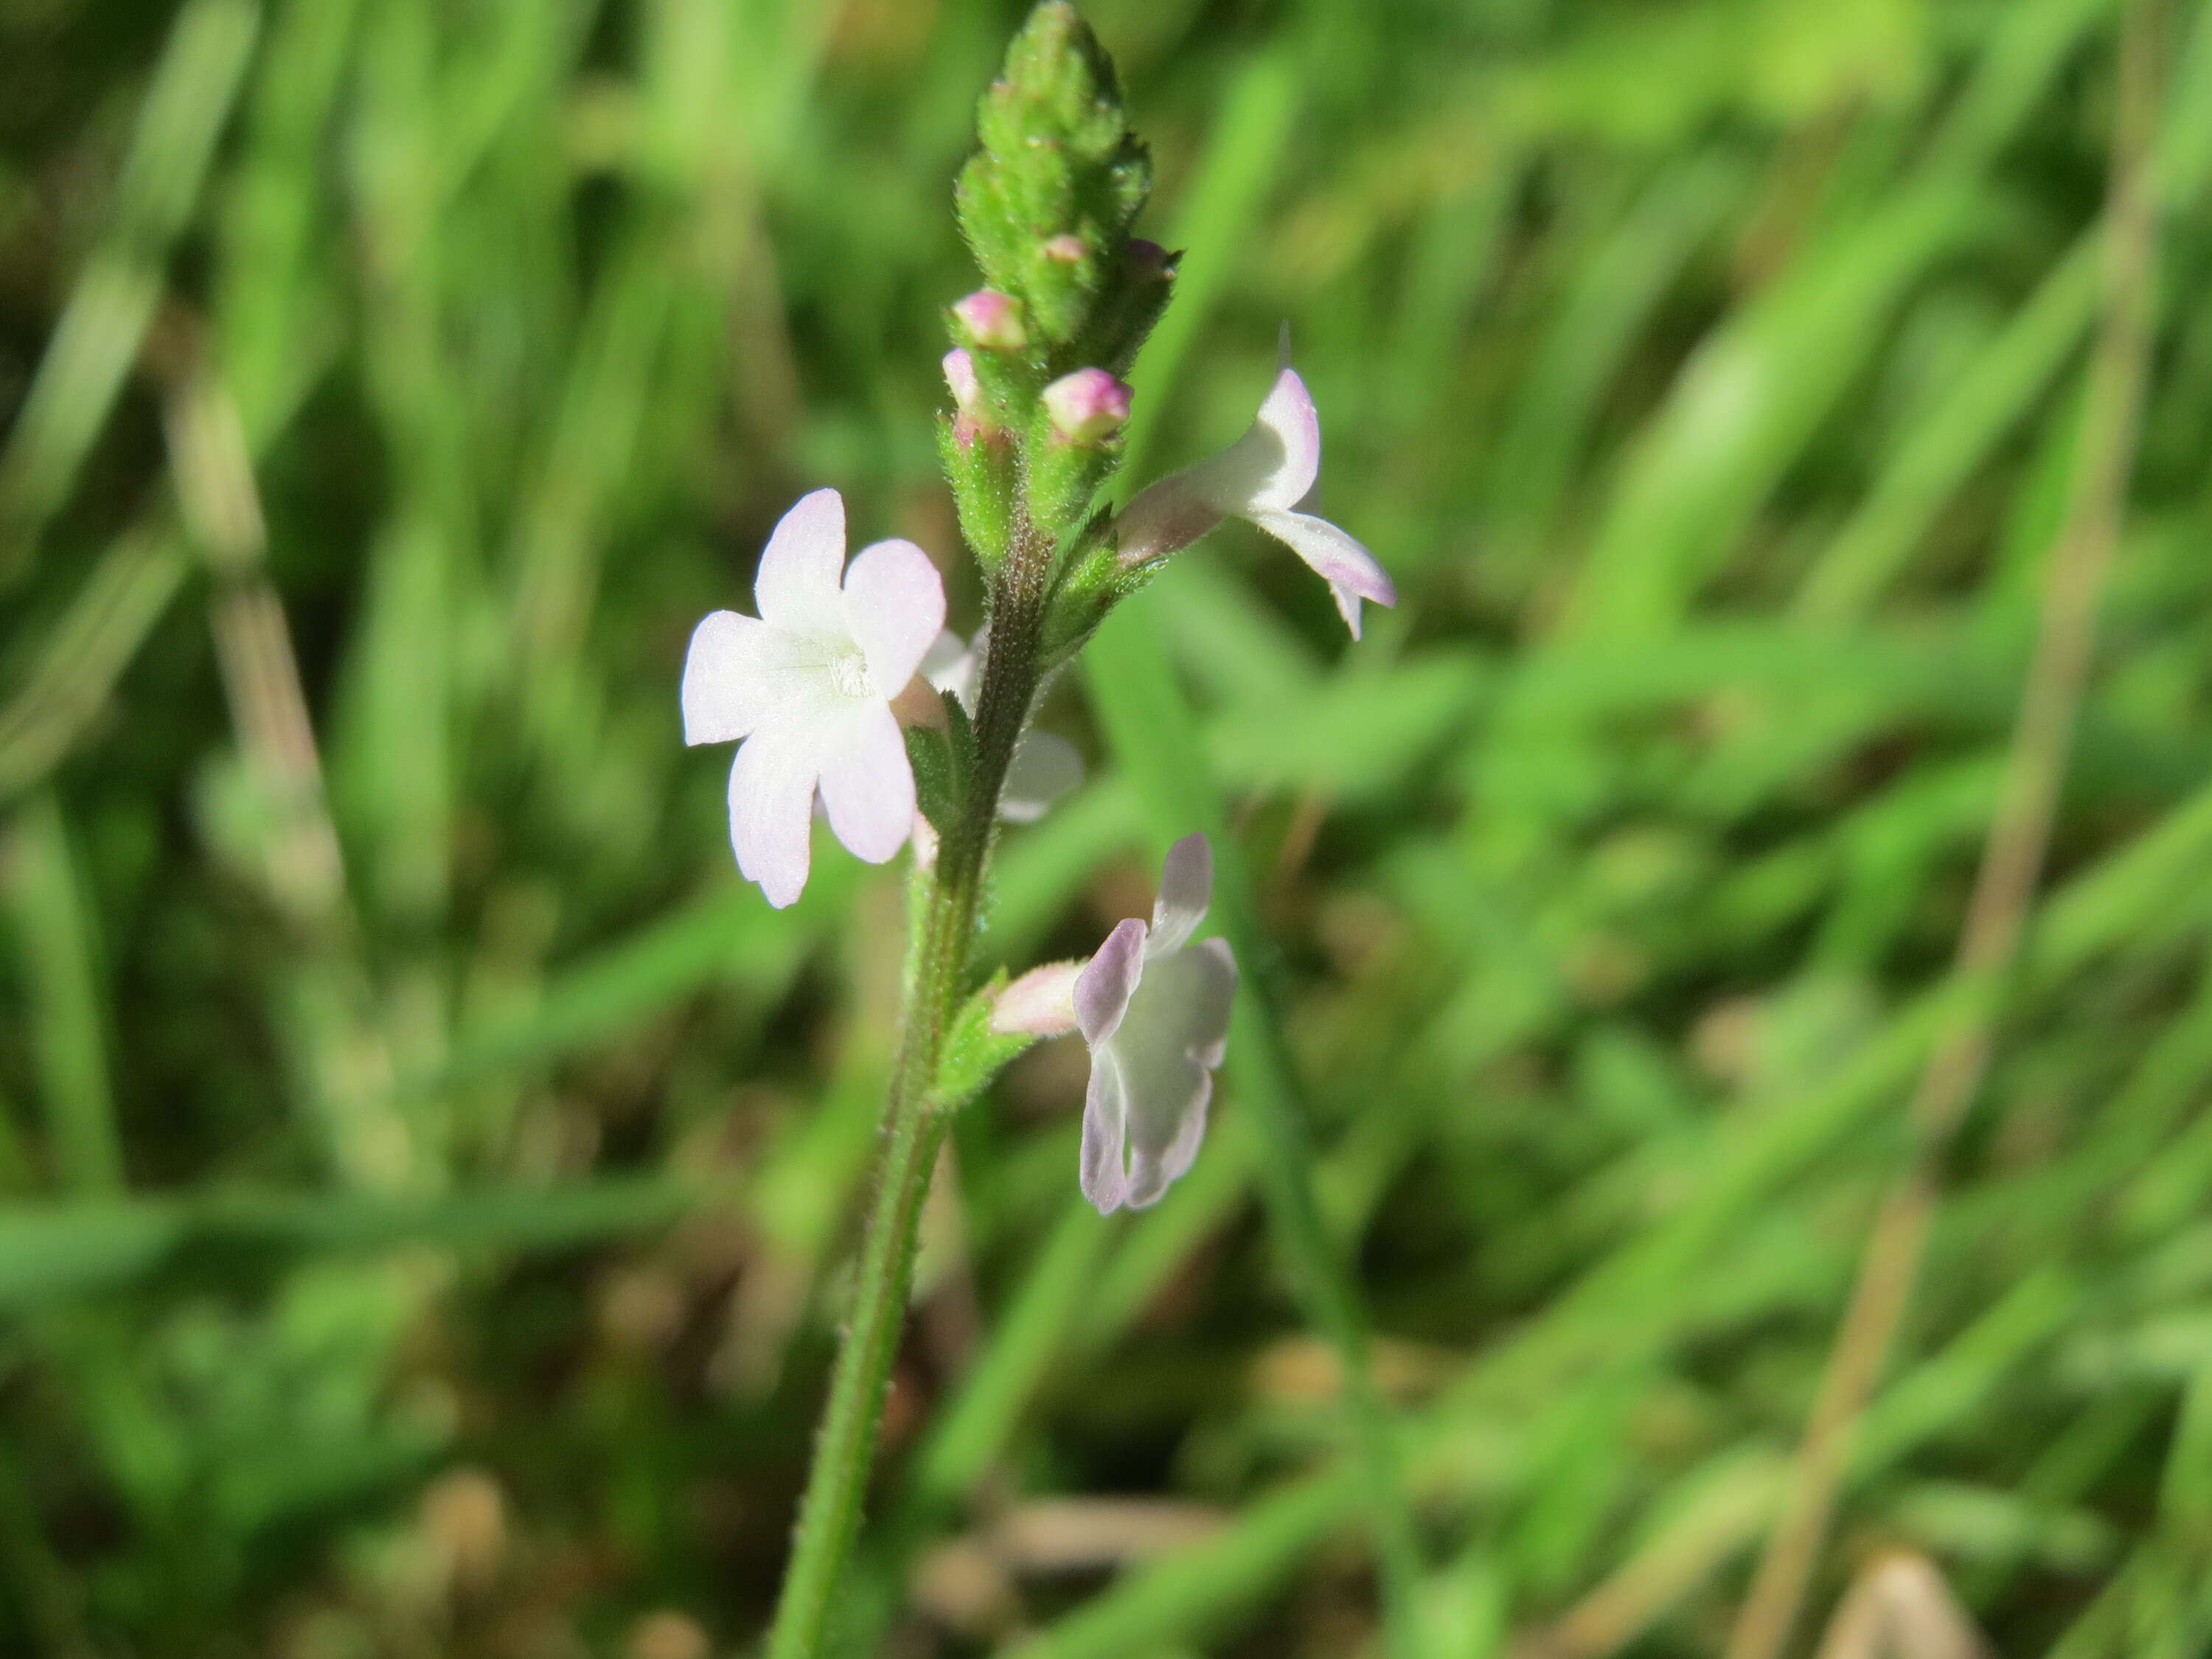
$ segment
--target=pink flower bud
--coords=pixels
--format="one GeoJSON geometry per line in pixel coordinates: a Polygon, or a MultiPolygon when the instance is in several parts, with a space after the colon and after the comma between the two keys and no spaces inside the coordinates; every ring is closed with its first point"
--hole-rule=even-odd
{"type": "Polygon", "coordinates": [[[1079,263],[1085,256],[1087,249],[1081,238],[1072,234],[1062,234],[1050,238],[1042,244],[1041,251],[1046,258],[1060,263],[1071,264],[1079,263]]]}
{"type": "Polygon", "coordinates": [[[987,289],[967,295],[952,305],[952,312],[975,346],[991,350],[1019,350],[1029,343],[1019,302],[1007,295],[987,289]]]}
{"type": "Polygon", "coordinates": [[[1056,432],[1076,443],[1093,443],[1118,430],[1126,423],[1130,413],[1131,387],[1101,368],[1084,368],[1058,380],[1043,389],[1042,402],[1056,432]]]}
{"type": "Polygon", "coordinates": [[[971,356],[965,349],[955,349],[945,355],[942,361],[943,372],[958,411],[965,416],[976,414],[980,398],[980,387],[971,356]]]}

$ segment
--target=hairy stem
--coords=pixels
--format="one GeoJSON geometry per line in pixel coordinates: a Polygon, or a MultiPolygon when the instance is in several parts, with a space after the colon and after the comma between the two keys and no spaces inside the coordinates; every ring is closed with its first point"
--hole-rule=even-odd
{"type": "Polygon", "coordinates": [[[885,1112],[888,1146],[862,1245],[860,1274],[847,1333],[838,1352],[769,1646],[769,1659],[811,1659],[821,1651],[836,1589],[857,1532],[897,1343],[909,1298],[921,1214],[948,1121],[933,1097],[945,1036],[961,1004],[1005,775],[1037,688],[1039,637],[1053,551],[1051,543],[1024,520],[993,596],[991,623],[975,714],[976,765],[958,821],[945,836],[927,884],[908,987],[901,1041],[885,1112]]]}

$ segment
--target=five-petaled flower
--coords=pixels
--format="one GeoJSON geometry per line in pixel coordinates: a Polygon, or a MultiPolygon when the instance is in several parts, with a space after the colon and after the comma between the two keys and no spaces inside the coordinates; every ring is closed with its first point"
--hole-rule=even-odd
{"type": "Polygon", "coordinates": [[[1091,1052],[1091,1066],[1084,1117],[1079,1174],[1082,1192],[1102,1213],[1152,1204],[1191,1165],[1203,1135],[1215,1069],[1222,1063],[1237,975],[1234,955],[1224,939],[1190,940],[1210,905],[1212,861],[1206,836],[1194,834],[1176,843],[1167,854],[1152,924],[1133,917],[1118,924],[1088,963],[1055,963],[1026,974],[1000,993],[991,1022],[997,1030],[1045,1036],[1079,1029],[1091,1052]]]}
{"type": "Polygon", "coordinates": [[[777,524],[760,559],[755,586],[758,618],[722,610],[707,616],[693,634],[683,677],[682,705],[686,744],[741,740],[729,780],[731,836],[739,869],[779,908],[797,900],[809,874],[812,804],[817,787],[833,833],[854,855],[878,864],[890,860],[907,840],[915,816],[915,784],[903,738],[890,704],[908,684],[940,629],[945,607],[940,575],[926,554],[911,542],[890,539],[867,546],[847,564],[844,505],[834,489],[806,495],[777,524]]]}
{"type": "Polygon", "coordinates": [[[1193,543],[1231,515],[1243,518],[1286,544],[1328,583],[1334,599],[1355,640],[1361,634],[1360,601],[1395,605],[1395,586],[1370,552],[1347,532],[1319,517],[1295,510],[1312,489],[1320,464],[1320,426],[1313,401],[1298,374],[1286,366],[1279,371],[1250,428],[1226,450],[1139,491],[1121,515],[1117,526],[1121,561],[1131,568],[1164,557],[1193,543]]]}

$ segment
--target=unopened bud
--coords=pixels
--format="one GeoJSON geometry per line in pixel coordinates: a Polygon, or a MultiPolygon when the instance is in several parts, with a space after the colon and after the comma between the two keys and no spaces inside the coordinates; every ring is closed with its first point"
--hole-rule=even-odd
{"type": "Polygon", "coordinates": [[[1041,250],[1046,258],[1060,263],[1072,264],[1079,263],[1085,256],[1087,250],[1082,238],[1072,234],[1061,234],[1050,238],[1042,244],[1041,250]]]}
{"type": "Polygon", "coordinates": [[[1073,990],[1085,964],[1076,960],[1049,963],[1032,969],[1003,988],[995,998],[988,1024],[993,1033],[1045,1037],[1064,1035],[1078,1028],[1073,990]]]}
{"type": "Polygon", "coordinates": [[[1127,258],[1131,269],[1140,274],[1149,276],[1165,275],[1169,269],[1170,258],[1166,249],[1158,243],[1141,238],[1131,238],[1127,246],[1127,258]]]}
{"type": "Polygon", "coordinates": [[[969,295],[953,304],[952,312],[974,346],[990,350],[1020,350],[1029,343],[1019,302],[1007,295],[988,289],[969,295]]]}
{"type": "Polygon", "coordinates": [[[1076,443],[1093,443],[1117,431],[1127,422],[1130,412],[1131,388],[1107,371],[1095,367],[1079,369],[1049,384],[1042,393],[1042,402],[1054,427],[1060,435],[1076,443]]]}
{"type": "Polygon", "coordinates": [[[972,417],[977,414],[980,406],[981,389],[971,356],[965,349],[956,349],[945,354],[942,361],[943,374],[954,398],[956,409],[961,415],[972,417]]]}

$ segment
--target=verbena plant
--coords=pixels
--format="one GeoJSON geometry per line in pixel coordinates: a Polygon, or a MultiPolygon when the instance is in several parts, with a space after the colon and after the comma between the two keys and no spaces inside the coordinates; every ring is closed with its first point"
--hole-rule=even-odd
{"type": "Polygon", "coordinates": [[[912,542],[884,540],[847,559],[843,501],[832,488],[810,493],[784,514],[760,556],[754,616],[717,611],[693,635],[681,695],[688,743],[739,742],[728,786],[732,842],[740,870],[779,908],[796,901],[808,877],[815,803],[848,851],[873,863],[915,850],[902,1031],[884,1117],[888,1143],[850,1322],[834,1375],[771,1644],[779,1657],[817,1652],[854,1533],[913,1267],[922,1201],[951,1115],[1038,1037],[1079,1031],[1091,1054],[1079,1176],[1101,1212],[1153,1203],[1195,1158],[1227,1036],[1237,966],[1225,940],[1193,940],[1211,899],[1211,850],[1195,832],[1170,850],[1152,920],[1121,922],[1088,961],[1045,964],[1010,982],[1003,968],[978,988],[975,948],[1000,823],[1033,817],[1075,779],[1073,751],[1029,726],[1041,691],[1080,651],[1114,605],[1228,517],[1243,517],[1280,539],[1323,577],[1355,638],[1363,601],[1395,603],[1393,585],[1370,551],[1337,526],[1298,510],[1319,471],[1319,419],[1302,380],[1283,363],[1248,433],[1220,454],[1143,489],[1118,512],[1101,501],[1121,463],[1132,393],[1124,376],[1175,292],[1176,256],[1131,232],[1151,190],[1149,156],[1129,127],[1111,64],[1073,9],[1055,0],[1036,9],[978,107],[979,146],[958,178],[957,216],[986,285],[950,306],[945,374],[954,408],[939,418],[941,454],[988,605],[972,645],[943,631],[946,604],[937,566],[912,542]]]}

